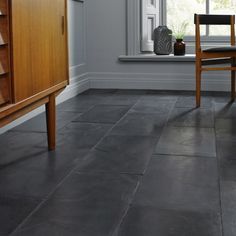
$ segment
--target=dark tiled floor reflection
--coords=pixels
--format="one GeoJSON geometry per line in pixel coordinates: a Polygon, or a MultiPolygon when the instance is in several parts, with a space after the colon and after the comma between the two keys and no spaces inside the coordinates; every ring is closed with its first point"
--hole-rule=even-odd
{"type": "Polygon", "coordinates": [[[228,102],[230,95],[223,93],[203,93],[201,109],[195,109],[194,94],[190,92],[131,90],[89,90],[57,106],[57,149],[52,152],[47,152],[46,136],[45,113],[36,117],[0,136],[0,235],[47,236],[69,235],[76,236],[195,236],[236,236],[236,131],[235,127],[236,105],[228,102]]]}

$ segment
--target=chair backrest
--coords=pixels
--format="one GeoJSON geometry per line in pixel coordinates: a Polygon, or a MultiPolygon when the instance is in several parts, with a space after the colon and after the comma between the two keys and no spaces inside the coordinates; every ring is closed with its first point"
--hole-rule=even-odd
{"type": "Polygon", "coordinates": [[[231,39],[231,45],[235,45],[235,15],[213,15],[199,14],[195,14],[194,17],[195,30],[196,42],[196,53],[197,55],[200,51],[201,53],[201,45],[200,29],[200,25],[230,25],[231,39]]]}
{"type": "Polygon", "coordinates": [[[197,17],[199,21],[200,26],[201,25],[231,25],[231,23],[235,24],[235,21],[234,16],[232,15],[207,15],[201,14],[199,15],[195,14],[194,17],[194,23],[197,24],[197,17]],[[232,18],[233,16],[233,19],[230,19],[232,18]],[[233,20],[233,23],[232,21],[233,20]]]}

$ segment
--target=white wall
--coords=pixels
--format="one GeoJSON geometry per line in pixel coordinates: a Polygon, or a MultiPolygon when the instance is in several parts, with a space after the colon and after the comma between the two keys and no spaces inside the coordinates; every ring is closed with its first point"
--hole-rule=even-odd
{"type": "MultiPolygon", "coordinates": [[[[118,61],[118,56],[126,54],[126,1],[130,0],[87,0],[87,58],[90,86],[94,88],[123,88],[166,89],[179,89],[194,90],[195,87],[194,62],[124,62],[122,63],[118,61]]],[[[222,73],[213,72],[207,76],[203,76],[203,90],[229,90],[229,78],[222,73]]]]}

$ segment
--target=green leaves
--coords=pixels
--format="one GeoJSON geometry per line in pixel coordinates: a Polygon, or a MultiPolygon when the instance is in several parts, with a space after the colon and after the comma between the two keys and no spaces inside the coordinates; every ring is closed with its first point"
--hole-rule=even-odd
{"type": "Polygon", "coordinates": [[[173,31],[172,35],[177,39],[183,39],[186,33],[186,30],[188,26],[188,22],[186,21],[185,21],[180,24],[176,26],[173,26],[172,29],[172,33],[173,31]]]}

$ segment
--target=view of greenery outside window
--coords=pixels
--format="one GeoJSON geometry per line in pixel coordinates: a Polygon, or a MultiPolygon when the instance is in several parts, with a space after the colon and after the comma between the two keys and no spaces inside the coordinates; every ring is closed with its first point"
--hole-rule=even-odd
{"type": "MultiPolygon", "coordinates": [[[[194,13],[201,14],[236,14],[236,0],[181,0],[175,1],[177,0],[166,0],[166,17],[167,25],[170,29],[173,28],[178,28],[178,25],[185,21],[189,23],[186,32],[186,36],[194,36],[195,34],[194,17],[194,13]]],[[[229,36],[230,32],[230,26],[201,26],[201,34],[208,37],[213,36],[229,36]]]]}

